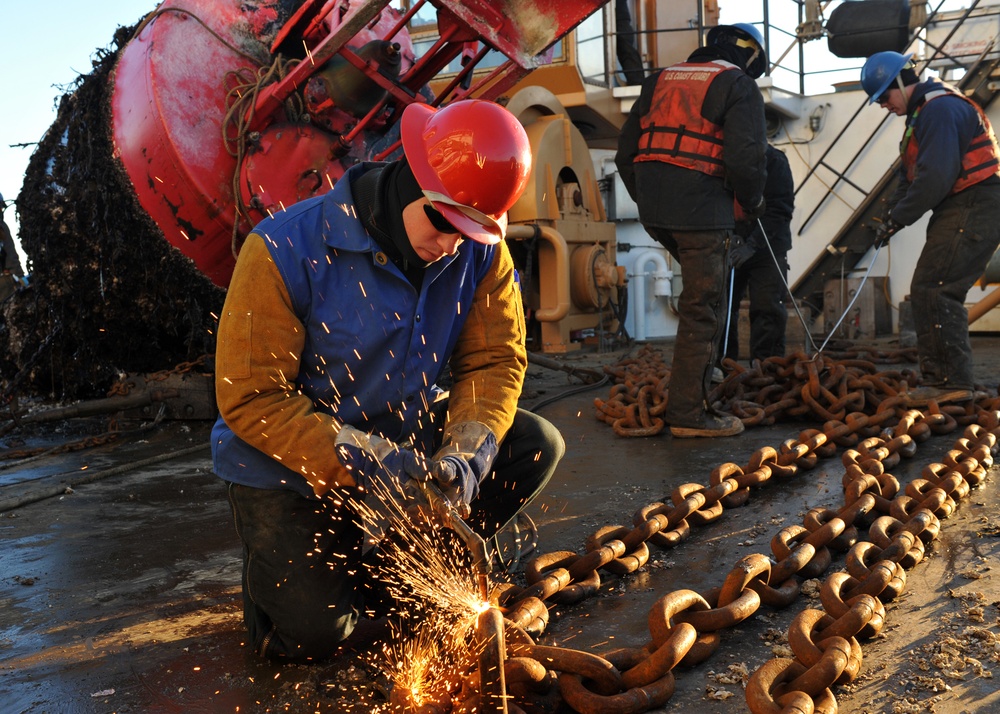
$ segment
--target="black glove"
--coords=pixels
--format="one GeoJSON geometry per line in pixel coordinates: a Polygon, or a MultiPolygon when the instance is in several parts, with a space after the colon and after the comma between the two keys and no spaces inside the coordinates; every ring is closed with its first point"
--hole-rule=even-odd
{"type": "Polygon", "coordinates": [[[879,223],[875,230],[874,248],[880,248],[886,245],[890,241],[888,240],[904,226],[890,217],[879,223]]]}
{"type": "Polygon", "coordinates": [[[744,239],[738,235],[734,235],[730,243],[728,254],[728,260],[730,267],[738,269],[744,265],[756,252],[756,246],[748,239],[744,239]]]}
{"type": "Polygon", "coordinates": [[[368,491],[381,491],[395,498],[412,496],[412,489],[407,483],[412,477],[425,478],[429,469],[428,460],[417,453],[378,436],[363,432],[345,423],[336,437],[335,447],[339,460],[353,475],[359,486],[368,491]]]}
{"type": "Polygon", "coordinates": [[[478,493],[480,482],[490,470],[498,451],[498,444],[495,436],[489,428],[480,422],[471,421],[452,425],[446,429],[441,448],[434,454],[431,467],[431,475],[440,486],[446,498],[454,505],[467,507],[478,493]]]}
{"type": "Polygon", "coordinates": [[[764,215],[766,206],[765,198],[762,196],[756,206],[749,208],[741,204],[741,208],[745,216],[744,220],[746,220],[752,223],[756,223],[757,220],[764,215]]]}

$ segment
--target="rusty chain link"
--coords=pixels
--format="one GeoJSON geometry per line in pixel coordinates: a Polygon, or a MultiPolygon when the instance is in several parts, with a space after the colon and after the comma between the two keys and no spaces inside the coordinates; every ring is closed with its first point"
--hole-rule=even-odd
{"type": "MultiPolygon", "coordinates": [[[[913,370],[878,371],[873,360],[859,359],[862,354],[873,354],[874,350],[857,350],[857,356],[839,361],[825,354],[810,358],[801,353],[757,361],[749,369],[732,360],[723,360],[729,375],[709,393],[708,401],[714,408],[737,415],[746,425],[771,424],[787,419],[844,420],[849,413],[870,413],[902,404],[901,392],[916,385],[918,377],[913,370]]],[[[661,416],[666,408],[670,371],[659,350],[645,345],[636,355],[604,369],[615,381],[607,399],[595,398],[596,418],[610,424],[617,435],[624,437],[640,437],[657,435],[666,427],[661,416]]]]}
{"type": "MultiPolygon", "coordinates": [[[[0,461],[16,461],[42,455],[52,455],[91,448],[108,444],[120,438],[122,434],[117,418],[112,417],[108,419],[105,433],[82,438],[56,446],[51,446],[17,449],[8,449],[0,453],[0,461]]],[[[205,354],[193,360],[179,363],[172,368],[145,375],[128,375],[112,385],[108,393],[109,397],[129,395],[136,388],[144,389],[149,383],[166,380],[169,376],[186,374],[210,362],[214,355],[205,354]]],[[[17,415],[12,413],[13,421],[9,426],[17,426],[18,422],[17,415]]],[[[162,419],[162,415],[156,418],[156,424],[162,419]]]]}
{"type": "MultiPolygon", "coordinates": [[[[923,477],[908,484],[903,492],[879,508],[865,491],[852,504],[850,491],[845,487],[845,506],[837,521],[854,524],[868,520],[866,507],[876,513],[889,513],[872,519],[868,531],[870,541],[854,542],[846,556],[847,573],[831,573],[821,588],[821,600],[824,610],[806,609],[796,617],[789,629],[789,644],[796,658],[775,658],[757,670],[751,678],[745,695],[753,714],[783,710],[793,699],[814,712],[836,712],[836,704],[830,689],[834,685],[852,682],[861,667],[862,653],[857,638],[871,639],[879,633],[885,621],[884,603],[894,599],[905,589],[906,572],[922,560],[925,546],[939,535],[940,520],[953,514],[955,503],[986,478],[986,470],[992,466],[1000,429],[1000,412],[984,412],[978,424],[970,424],[942,463],[925,467],[923,477]]],[[[865,457],[851,450],[843,456],[848,473],[859,470],[858,481],[868,475],[884,476],[884,456],[891,455],[889,449],[865,457]]]]}
{"type": "Polygon", "coordinates": [[[185,374],[193,371],[198,367],[204,365],[214,358],[214,354],[204,354],[191,361],[181,362],[169,369],[143,375],[128,375],[112,385],[108,392],[109,397],[130,394],[133,389],[147,385],[153,382],[166,380],[169,376],[185,374]]]}
{"type": "Polygon", "coordinates": [[[52,447],[40,447],[4,450],[0,455],[0,460],[7,461],[16,461],[41,455],[52,455],[91,448],[108,444],[120,438],[121,430],[117,420],[109,420],[108,429],[104,434],[89,436],[52,447]]]}

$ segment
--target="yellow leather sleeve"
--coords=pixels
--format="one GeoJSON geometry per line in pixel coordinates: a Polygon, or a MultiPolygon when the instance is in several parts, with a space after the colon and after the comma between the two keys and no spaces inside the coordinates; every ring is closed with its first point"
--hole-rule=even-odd
{"type": "Polygon", "coordinates": [[[468,421],[479,421],[489,427],[500,442],[512,424],[527,368],[527,353],[525,343],[525,321],[520,289],[516,282],[513,260],[505,242],[500,242],[488,275],[478,285],[469,317],[461,333],[451,359],[453,382],[450,396],[446,425],[468,421]]]}
{"type": "Polygon", "coordinates": [[[334,446],[340,425],[334,418],[315,409],[310,399],[297,391],[295,386],[305,339],[305,328],[294,313],[286,287],[261,237],[252,233],[242,247],[219,321],[216,357],[216,398],[222,417],[233,432],[250,445],[306,478],[316,494],[321,495],[333,487],[354,485],[355,481],[337,459],[334,446]]]}

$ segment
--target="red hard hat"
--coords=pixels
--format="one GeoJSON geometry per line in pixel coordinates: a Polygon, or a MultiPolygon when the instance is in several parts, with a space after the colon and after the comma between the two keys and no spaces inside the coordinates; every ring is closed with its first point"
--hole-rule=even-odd
{"type": "Polygon", "coordinates": [[[417,182],[435,208],[464,235],[484,244],[494,244],[505,238],[508,210],[520,197],[526,187],[531,169],[531,151],[526,133],[514,115],[494,102],[472,99],[454,102],[439,110],[422,103],[414,103],[406,107],[401,118],[401,136],[404,152],[417,182]]]}

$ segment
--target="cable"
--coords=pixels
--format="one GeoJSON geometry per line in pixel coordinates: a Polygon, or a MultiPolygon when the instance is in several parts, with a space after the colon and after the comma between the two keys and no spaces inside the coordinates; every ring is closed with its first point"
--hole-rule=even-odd
{"type": "Polygon", "coordinates": [[[255,64],[260,64],[260,60],[252,55],[229,42],[218,33],[206,24],[205,21],[189,10],[182,8],[171,8],[161,8],[150,12],[139,24],[134,31],[129,41],[134,39],[157,17],[163,14],[170,13],[182,14],[188,16],[199,24],[222,44],[235,53],[249,60],[255,64]]]}
{"type": "Polygon", "coordinates": [[[564,391],[558,394],[541,400],[531,406],[526,410],[535,413],[541,408],[564,398],[595,389],[603,386],[609,383],[610,377],[606,375],[600,380],[591,384],[582,385],[564,391]]]}
{"type": "Polygon", "coordinates": [[[730,330],[732,323],[732,316],[734,297],[735,266],[731,266],[729,274],[728,304],[724,335],[724,339],[722,351],[722,357],[724,358],[728,352],[730,330]]]}
{"type": "Polygon", "coordinates": [[[817,352],[817,355],[821,353],[840,325],[852,308],[854,304],[861,295],[862,289],[870,274],[874,266],[878,254],[882,246],[878,246],[866,271],[853,297],[836,323],[829,333],[817,352]]]}
{"type": "Polygon", "coordinates": [[[796,300],[787,281],[784,271],[778,261],[762,223],[758,216],[757,222],[769,253],[785,288],[787,293],[791,300],[794,309],[804,330],[805,335],[813,350],[816,350],[816,346],[811,334],[811,332],[799,308],[796,300]]]}
{"type": "MultiPolygon", "coordinates": [[[[256,69],[242,68],[228,72],[224,80],[226,113],[222,123],[222,139],[227,152],[236,159],[232,182],[233,199],[235,204],[235,214],[231,244],[233,256],[238,256],[240,244],[240,225],[243,220],[253,223],[250,210],[243,199],[240,182],[243,164],[251,138],[248,127],[252,124],[258,98],[265,87],[283,80],[293,68],[299,64],[299,59],[285,59],[282,55],[277,55],[271,64],[256,69]]],[[[294,93],[283,102],[286,115],[291,121],[304,121],[305,112],[302,99],[294,93]]]]}
{"type": "MultiPolygon", "coordinates": [[[[807,338],[818,357],[852,308],[854,304],[860,296],[863,287],[869,277],[882,246],[876,246],[875,252],[858,288],[853,297],[819,348],[817,349],[814,341],[785,278],[782,276],[782,281],[785,286],[797,314],[804,329],[807,338]]],[[[758,217],[757,222],[769,251],[780,275],[782,271],[760,219],[758,217]]]]}

